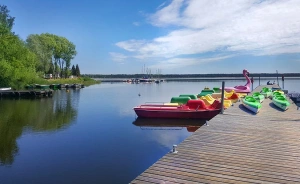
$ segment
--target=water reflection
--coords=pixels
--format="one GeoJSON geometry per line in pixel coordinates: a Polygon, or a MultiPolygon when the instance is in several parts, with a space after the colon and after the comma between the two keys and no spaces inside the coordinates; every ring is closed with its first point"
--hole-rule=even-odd
{"type": "Polygon", "coordinates": [[[147,130],[180,130],[184,128],[189,132],[194,132],[206,123],[206,121],[205,120],[191,119],[169,119],[151,118],[138,118],[132,123],[136,126],[138,126],[142,128],[140,129],[147,130]]]}
{"type": "Polygon", "coordinates": [[[68,93],[64,91],[56,91],[52,98],[32,99],[0,99],[0,165],[9,165],[13,164],[14,160],[14,156],[18,153],[19,149],[16,141],[23,133],[27,131],[43,132],[56,131],[68,127],[73,121],[77,114],[77,110],[79,97],[78,91],[71,91],[68,93]]]}

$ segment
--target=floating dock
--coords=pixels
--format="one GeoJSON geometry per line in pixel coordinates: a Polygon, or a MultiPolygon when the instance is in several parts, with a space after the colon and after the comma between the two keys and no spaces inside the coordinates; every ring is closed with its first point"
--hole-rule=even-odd
{"type": "Polygon", "coordinates": [[[21,97],[52,97],[53,95],[53,90],[24,90],[20,91],[10,90],[2,90],[4,91],[0,91],[0,98],[8,97],[12,98],[21,97]]]}
{"type": "MultiPolygon", "coordinates": [[[[270,99],[265,99],[262,104],[262,110],[256,115],[247,110],[240,102],[235,103],[233,107],[231,107],[208,122],[208,126],[204,125],[176,147],[177,153],[168,153],[130,183],[240,183],[300,183],[300,112],[292,101],[290,108],[284,112],[274,106],[270,99]]],[[[259,86],[253,92],[259,91],[264,87],[271,87],[269,86],[259,86]]]]}

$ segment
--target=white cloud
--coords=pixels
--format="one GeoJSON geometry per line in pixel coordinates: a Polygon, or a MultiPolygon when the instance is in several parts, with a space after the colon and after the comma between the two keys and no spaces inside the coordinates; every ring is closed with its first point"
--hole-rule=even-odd
{"type": "Polygon", "coordinates": [[[154,57],[159,58],[167,65],[180,66],[180,63],[187,61],[176,57],[184,55],[197,54],[203,54],[209,52],[214,52],[226,54],[234,52],[256,55],[269,55],[291,53],[300,53],[300,4],[299,0],[226,0],[222,1],[218,0],[174,0],[165,7],[163,3],[149,18],[153,26],[164,27],[172,26],[176,28],[167,34],[150,40],[129,40],[116,43],[117,46],[135,54],[135,58],[145,59],[154,57]],[[176,61],[176,64],[170,64],[170,61],[176,61]]]}
{"type": "Polygon", "coordinates": [[[157,10],[161,9],[164,5],[165,7],[166,2],[163,2],[163,3],[159,5],[156,9],[157,10]]]}
{"type": "Polygon", "coordinates": [[[220,56],[205,58],[179,58],[163,59],[158,62],[158,64],[153,65],[150,67],[148,68],[154,68],[167,69],[171,69],[175,68],[188,66],[193,65],[195,65],[203,63],[219,61],[225,59],[230,58],[235,56],[233,55],[227,55],[225,56],[220,56]]]}
{"type": "Polygon", "coordinates": [[[122,62],[127,58],[129,57],[125,55],[120,53],[111,52],[109,53],[112,58],[113,61],[122,62]]]}

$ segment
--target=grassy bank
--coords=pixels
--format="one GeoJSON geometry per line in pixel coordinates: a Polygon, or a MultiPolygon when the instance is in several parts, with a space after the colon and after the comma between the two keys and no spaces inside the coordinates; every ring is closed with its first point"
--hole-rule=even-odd
{"type": "Polygon", "coordinates": [[[86,86],[89,86],[94,84],[98,84],[101,82],[96,80],[95,80],[88,77],[79,77],[81,78],[76,78],[72,79],[68,78],[69,79],[45,79],[39,78],[34,81],[35,84],[42,84],[46,85],[55,84],[73,84],[77,83],[78,84],[82,84],[86,86]]]}

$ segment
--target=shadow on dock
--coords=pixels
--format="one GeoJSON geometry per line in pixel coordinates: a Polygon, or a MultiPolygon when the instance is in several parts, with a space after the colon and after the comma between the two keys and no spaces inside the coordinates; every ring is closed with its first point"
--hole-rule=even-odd
{"type": "Polygon", "coordinates": [[[250,115],[256,115],[256,114],[245,107],[243,106],[245,105],[241,104],[237,107],[239,107],[239,109],[249,114],[250,115]]]}
{"type": "Polygon", "coordinates": [[[274,104],[272,101],[270,104],[269,102],[269,106],[273,108],[274,109],[278,110],[280,112],[286,112],[275,105],[274,104]]]}

